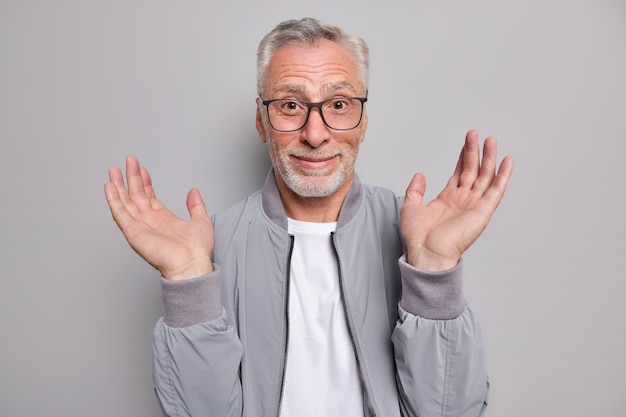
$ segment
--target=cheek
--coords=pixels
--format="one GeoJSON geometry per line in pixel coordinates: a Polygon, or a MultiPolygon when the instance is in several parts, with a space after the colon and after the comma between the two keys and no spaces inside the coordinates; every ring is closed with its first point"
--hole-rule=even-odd
{"type": "Polygon", "coordinates": [[[360,132],[356,135],[351,137],[350,139],[346,141],[347,147],[348,145],[351,149],[358,150],[362,141],[363,141],[364,135],[360,132]]]}
{"type": "Polygon", "coordinates": [[[298,143],[298,141],[284,133],[271,132],[273,133],[266,136],[267,144],[274,153],[277,153],[288,150],[291,147],[298,143]]]}

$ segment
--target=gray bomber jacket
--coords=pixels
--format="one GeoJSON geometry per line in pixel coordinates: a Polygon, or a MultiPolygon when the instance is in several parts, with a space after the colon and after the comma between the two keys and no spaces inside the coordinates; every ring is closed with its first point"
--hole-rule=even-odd
{"type": "MultiPolygon", "coordinates": [[[[364,186],[356,177],[342,208],[336,230],[331,236],[338,260],[341,296],[365,395],[364,405],[370,417],[481,416],[486,408],[489,386],[480,327],[471,309],[464,301],[461,288],[462,262],[450,271],[431,273],[417,270],[405,262],[399,228],[399,210],[402,200],[386,189],[364,186]]],[[[287,220],[274,177],[270,171],[263,189],[214,217],[216,246],[214,252],[215,273],[183,282],[162,281],[164,315],[155,326],[154,371],[155,390],[165,416],[274,417],[279,416],[288,343],[288,318],[289,264],[293,238],[287,234],[287,220]]]]}

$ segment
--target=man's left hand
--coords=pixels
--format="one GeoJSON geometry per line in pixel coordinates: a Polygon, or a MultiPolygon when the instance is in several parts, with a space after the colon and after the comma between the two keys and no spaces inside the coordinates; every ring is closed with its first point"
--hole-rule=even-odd
{"type": "Polygon", "coordinates": [[[497,157],[497,147],[496,140],[490,137],[485,140],[481,162],[479,139],[476,131],[472,130],[468,133],[453,175],[441,193],[427,205],[422,204],[426,186],[425,177],[419,173],[414,176],[406,191],[405,201],[401,209],[401,232],[407,245],[407,262],[417,268],[429,271],[441,271],[453,268],[458,262],[461,256],[484,230],[503,196],[513,170],[514,161],[512,157],[504,157],[496,173],[497,157]]]}

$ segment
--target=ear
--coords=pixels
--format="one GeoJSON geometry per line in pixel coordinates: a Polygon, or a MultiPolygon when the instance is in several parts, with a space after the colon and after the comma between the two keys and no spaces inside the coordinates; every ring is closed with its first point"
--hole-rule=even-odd
{"type": "Polygon", "coordinates": [[[261,111],[262,105],[259,97],[256,100],[257,107],[256,105],[256,128],[259,135],[259,137],[262,143],[266,143],[266,134],[261,111]]]}
{"type": "Polygon", "coordinates": [[[361,129],[360,142],[363,142],[365,139],[365,135],[367,127],[368,121],[367,113],[364,113],[363,117],[361,121],[361,129]]]}

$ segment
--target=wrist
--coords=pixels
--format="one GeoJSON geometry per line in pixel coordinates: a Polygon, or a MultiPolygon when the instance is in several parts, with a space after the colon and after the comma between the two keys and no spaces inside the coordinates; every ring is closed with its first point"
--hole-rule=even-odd
{"type": "Polygon", "coordinates": [[[180,281],[192,279],[212,273],[214,269],[211,259],[206,260],[197,260],[181,267],[174,269],[160,271],[162,276],[169,281],[180,281]]]}
{"type": "Polygon", "coordinates": [[[407,263],[416,268],[424,271],[435,272],[447,271],[455,267],[458,263],[460,258],[454,259],[438,255],[424,249],[417,251],[408,251],[406,257],[407,263]]]}

